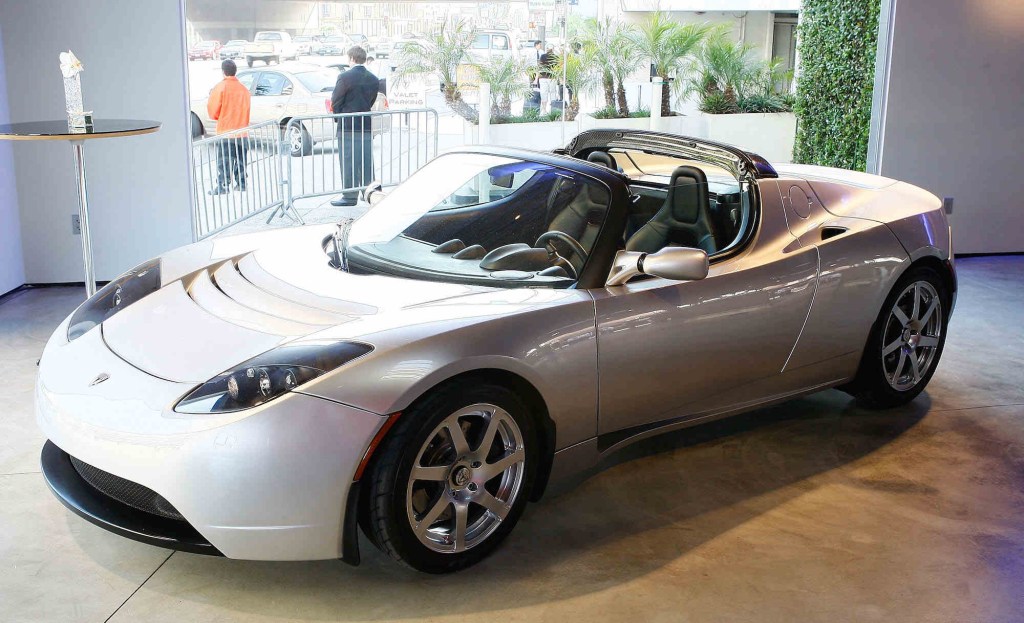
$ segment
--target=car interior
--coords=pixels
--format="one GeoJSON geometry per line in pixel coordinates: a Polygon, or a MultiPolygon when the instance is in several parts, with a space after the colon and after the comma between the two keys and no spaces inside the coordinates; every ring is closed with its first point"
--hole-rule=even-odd
{"type": "MultiPolygon", "coordinates": [[[[557,166],[517,159],[491,168],[469,179],[390,240],[359,245],[356,264],[377,271],[384,266],[411,268],[422,275],[495,280],[563,287],[577,280],[596,242],[609,209],[609,188],[591,178],[557,166]]],[[[626,224],[618,247],[623,250],[652,253],[669,246],[700,248],[713,257],[737,245],[750,224],[750,191],[727,171],[709,164],[637,152],[598,150],[587,154],[587,161],[616,170],[628,177],[631,196],[626,224]]]]}
{"type": "Polygon", "coordinates": [[[749,190],[725,170],[712,165],[654,154],[619,150],[611,152],[597,150],[586,155],[588,161],[616,170],[630,178],[630,188],[633,198],[629,211],[624,239],[624,250],[652,253],[668,246],[684,246],[702,249],[712,256],[734,247],[740,240],[748,225],[750,209],[749,190]]]}

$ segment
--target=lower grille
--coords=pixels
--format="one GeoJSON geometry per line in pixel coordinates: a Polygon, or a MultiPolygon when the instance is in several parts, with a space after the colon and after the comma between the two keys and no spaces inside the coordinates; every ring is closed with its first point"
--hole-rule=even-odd
{"type": "Polygon", "coordinates": [[[113,499],[138,510],[159,516],[184,522],[183,516],[164,498],[155,492],[139,484],[109,473],[88,464],[74,457],[69,458],[75,469],[87,483],[100,492],[113,499]]]}

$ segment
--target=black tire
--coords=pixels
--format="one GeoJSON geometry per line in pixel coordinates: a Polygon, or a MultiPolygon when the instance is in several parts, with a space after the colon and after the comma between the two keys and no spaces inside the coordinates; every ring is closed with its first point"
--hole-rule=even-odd
{"type": "MultiPolygon", "coordinates": [[[[450,382],[436,389],[403,413],[377,452],[367,478],[366,509],[361,524],[369,539],[382,551],[403,564],[417,570],[429,573],[453,572],[471,566],[488,556],[514,528],[528,501],[539,461],[536,426],[527,406],[514,392],[503,386],[486,382],[463,381],[450,382]],[[483,506],[470,502],[466,503],[466,517],[477,514],[471,527],[490,520],[492,526],[480,536],[480,541],[461,551],[437,551],[426,545],[414,532],[411,517],[418,514],[417,509],[407,510],[413,499],[410,487],[411,472],[421,454],[428,451],[434,442],[442,438],[437,429],[464,408],[482,403],[499,407],[514,421],[521,435],[523,455],[521,480],[503,519],[496,521],[483,506]]],[[[452,466],[444,468],[448,475],[435,484],[437,493],[424,507],[444,507],[444,511],[428,525],[437,526],[439,522],[452,521],[452,532],[457,531],[456,509],[450,496],[485,488],[493,494],[496,481],[504,482],[506,472],[500,472],[482,485],[469,484],[467,490],[452,493],[460,463],[458,458],[453,458],[452,466]]],[[[469,448],[483,446],[480,426],[487,427],[487,423],[474,424],[473,414],[457,420],[464,431],[469,448]]],[[[502,440],[495,436],[490,448],[505,452],[502,440]]],[[[458,537],[450,537],[451,541],[457,550],[458,537]]],[[[446,456],[455,457],[455,453],[445,448],[446,456]]],[[[430,512],[425,510],[418,518],[425,519],[430,512]]],[[[485,462],[493,464],[499,460],[487,458],[485,462]]],[[[481,463],[472,463],[477,469],[481,463]]]]}
{"type": "Polygon", "coordinates": [[[246,63],[249,68],[252,68],[254,64],[254,59],[251,57],[246,57],[246,63]]]}
{"type": "Polygon", "coordinates": [[[300,124],[297,129],[301,132],[301,136],[300,141],[293,143],[290,136],[291,126],[285,125],[283,129],[285,138],[288,142],[291,157],[300,157],[312,154],[313,143],[312,139],[305,127],[300,124]]]}
{"type": "Polygon", "coordinates": [[[269,66],[272,61],[274,64],[280,64],[280,58],[275,56],[276,57],[272,57],[266,61],[267,66],[268,64],[269,66]]]}
{"type": "MultiPolygon", "coordinates": [[[[938,272],[927,266],[918,266],[910,270],[899,279],[887,298],[870,333],[855,380],[847,386],[840,388],[854,396],[861,406],[874,409],[890,408],[908,403],[918,396],[925,388],[932,377],[940,360],[946,337],[951,303],[951,292],[938,272]],[[901,339],[899,321],[893,314],[898,301],[902,301],[901,305],[906,306],[907,289],[915,284],[928,284],[937,296],[939,306],[932,314],[937,314],[938,328],[937,343],[927,360],[927,368],[913,384],[904,388],[894,386],[885,368],[892,364],[892,378],[902,378],[901,369],[919,362],[924,349],[910,345],[902,346],[892,353],[884,354],[887,345],[893,345],[901,339]]],[[[919,332],[918,338],[928,338],[935,330],[919,332]]],[[[911,370],[908,382],[915,376],[911,370]]],[[[928,310],[921,310],[920,316],[928,310]]]]}
{"type": "Polygon", "coordinates": [[[193,140],[198,140],[204,135],[204,128],[202,122],[194,112],[190,112],[191,134],[193,140]]]}

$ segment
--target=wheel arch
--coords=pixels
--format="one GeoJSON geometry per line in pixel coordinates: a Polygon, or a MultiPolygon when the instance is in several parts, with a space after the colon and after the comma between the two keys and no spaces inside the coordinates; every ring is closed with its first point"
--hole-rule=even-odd
{"type": "Polygon", "coordinates": [[[915,260],[900,274],[899,278],[911,270],[921,267],[929,267],[936,271],[942,279],[944,284],[948,289],[950,297],[955,300],[955,296],[957,291],[957,282],[951,259],[944,260],[936,255],[926,255],[915,260]]]}

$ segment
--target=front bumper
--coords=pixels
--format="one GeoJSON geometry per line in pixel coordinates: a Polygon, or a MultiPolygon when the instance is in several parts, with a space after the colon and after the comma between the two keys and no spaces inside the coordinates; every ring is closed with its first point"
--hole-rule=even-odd
{"type": "Polygon", "coordinates": [[[48,486],[57,498],[74,513],[100,527],[130,539],[161,547],[207,555],[224,555],[187,522],[159,516],[136,509],[99,491],[88,483],[72,465],[71,457],[52,442],[47,440],[41,454],[41,465],[44,478],[48,486]]]}
{"type": "Polygon", "coordinates": [[[107,348],[97,328],[69,344],[64,338],[67,324],[61,324],[43,353],[36,391],[37,422],[50,441],[43,452],[43,468],[53,492],[78,515],[120,534],[160,546],[222,554],[230,558],[270,560],[356,559],[352,552],[354,475],[369,443],[387,418],[313,396],[293,392],[257,408],[233,414],[192,416],[173,412],[173,404],[192,387],[159,379],[128,365],[107,348]],[[186,525],[168,524],[166,518],[124,507],[82,482],[67,456],[157,493],[180,513],[186,525]],[[100,372],[110,379],[93,385],[100,372]]]}

